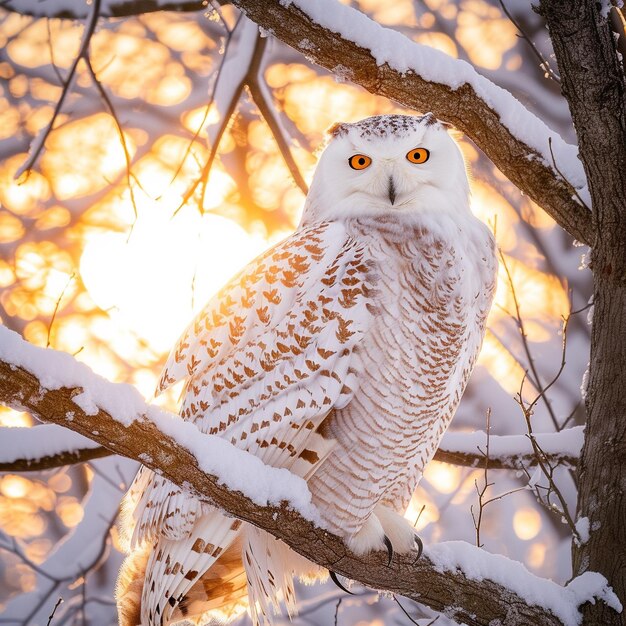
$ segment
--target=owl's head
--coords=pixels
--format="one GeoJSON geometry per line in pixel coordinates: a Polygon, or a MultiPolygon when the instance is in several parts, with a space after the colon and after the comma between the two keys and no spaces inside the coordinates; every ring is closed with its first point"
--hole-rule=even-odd
{"type": "Polygon", "coordinates": [[[430,113],[423,116],[385,115],[370,117],[355,123],[335,124],[329,131],[330,139],[319,160],[308,197],[303,218],[304,223],[327,219],[342,219],[366,215],[393,214],[402,220],[426,211],[469,212],[469,187],[464,159],[456,143],[448,133],[446,128],[430,113]]]}

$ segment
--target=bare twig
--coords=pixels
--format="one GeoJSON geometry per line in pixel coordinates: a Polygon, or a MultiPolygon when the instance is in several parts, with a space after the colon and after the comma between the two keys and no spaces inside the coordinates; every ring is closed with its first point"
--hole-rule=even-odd
{"type": "MultiPolygon", "coordinates": [[[[530,380],[537,390],[540,391],[540,396],[543,400],[555,429],[555,430],[560,431],[562,427],[559,423],[550,401],[544,393],[541,393],[543,388],[535,362],[531,352],[525,328],[523,319],[521,315],[520,306],[514,282],[506,259],[501,249],[499,249],[499,254],[502,265],[505,271],[515,306],[515,315],[513,317],[519,331],[522,343],[533,378],[530,380]]],[[[551,385],[555,382],[554,380],[551,385]]]]}
{"type": "Polygon", "coordinates": [[[336,604],[334,618],[334,626],[338,626],[338,619],[339,609],[342,602],[343,598],[339,598],[336,604]]]}
{"type": "Polygon", "coordinates": [[[50,342],[52,327],[54,323],[61,301],[65,293],[71,282],[75,278],[75,273],[73,272],[68,279],[59,296],[56,302],[52,316],[50,322],[48,326],[47,335],[47,341],[46,345],[47,349],[50,345],[50,342]]]}
{"type": "Polygon", "coordinates": [[[248,86],[252,98],[269,127],[284,160],[296,184],[306,196],[308,192],[308,187],[294,159],[289,146],[284,136],[278,120],[275,113],[273,103],[268,102],[264,87],[259,81],[263,79],[257,75],[248,80],[248,86]]]}
{"type": "Polygon", "coordinates": [[[90,15],[85,27],[81,44],[79,51],[74,61],[62,86],[61,94],[56,104],[51,118],[48,124],[39,136],[35,140],[30,154],[26,161],[20,167],[15,174],[15,178],[19,178],[25,172],[29,172],[39,156],[47,139],[60,112],[74,80],[79,61],[87,56],[91,38],[94,32],[99,18],[100,10],[101,0],[93,0],[90,15]]]}
{"type": "MultiPolygon", "coordinates": [[[[216,72],[208,102],[205,107],[203,117],[192,137],[179,164],[170,181],[171,186],[180,173],[188,157],[195,142],[204,128],[206,122],[215,100],[216,89],[222,73],[232,42],[232,35],[234,31],[228,30],[226,23],[222,18],[221,20],[227,31],[225,47],[220,64],[216,72]]],[[[238,23],[241,18],[241,15],[236,22],[238,23]]],[[[235,23],[235,28],[238,26],[235,23]]]]}
{"type": "Polygon", "coordinates": [[[63,597],[59,597],[49,617],[47,622],[47,626],[50,626],[51,624],[57,609],[63,601],[63,597]]]}
{"type": "Polygon", "coordinates": [[[487,460],[484,467],[483,486],[479,489],[477,480],[474,481],[475,487],[478,497],[479,512],[477,516],[474,515],[473,505],[470,506],[470,510],[476,533],[476,543],[477,547],[482,547],[480,540],[480,531],[483,513],[486,505],[484,501],[484,497],[487,491],[495,483],[489,483],[488,478],[488,461],[490,457],[490,424],[491,408],[488,408],[486,416],[486,433],[487,437],[486,450],[484,455],[487,460]]]}
{"type": "Polygon", "coordinates": [[[499,0],[500,6],[507,17],[517,29],[522,37],[528,44],[534,54],[540,62],[540,65],[544,72],[546,77],[551,79],[558,83],[562,82],[557,73],[553,70],[549,62],[539,50],[532,40],[530,39],[521,26],[512,15],[504,4],[503,0],[499,0]]]}
{"type": "Polygon", "coordinates": [[[123,151],[125,159],[126,175],[127,184],[129,191],[135,219],[136,220],[138,216],[137,204],[131,179],[135,181],[142,190],[147,194],[136,177],[132,174],[131,167],[131,158],[125,136],[120,122],[112,102],[98,78],[92,66],[90,57],[87,53],[84,58],[87,68],[93,83],[99,93],[114,121],[123,151]]]}
{"type": "Polygon", "coordinates": [[[483,484],[481,488],[478,487],[478,480],[474,481],[475,488],[478,498],[478,506],[479,508],[477,516],[474,513],[473,505],[469,506],[476,533],[476,543],[477,547],[482,547],[480,540],[480,533],[484,510],[490,504],[500,500],[507,496],[525,489],[525,487],[510,490],[493,497],[485,499],[487,492],[495,483],[489,483],[488,476],[490,453],[490,427],[491,409],[488,408],[486,418],[486,432],[487,436],[486,449],[483,453],[485,460],[483,479],[483,484]]]}

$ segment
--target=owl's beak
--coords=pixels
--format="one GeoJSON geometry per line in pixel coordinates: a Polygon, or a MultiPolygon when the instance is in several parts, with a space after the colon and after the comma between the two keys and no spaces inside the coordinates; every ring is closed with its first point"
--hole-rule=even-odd
{"type": "Polygon", "coordinates": [[[392,176],[389,177],[388,188],[388,195],[392,206],[394,205],[396,194],[394,182],[392,176]]]}

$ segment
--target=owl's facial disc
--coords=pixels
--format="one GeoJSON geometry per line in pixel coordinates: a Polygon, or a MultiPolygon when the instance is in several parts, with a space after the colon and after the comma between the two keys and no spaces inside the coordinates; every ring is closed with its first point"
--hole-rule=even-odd
{"type": "Polygon", "coordinates": [[[423,117],[390,115],[371,118],[355,123],[345,123],[334,126],[330,132],[332,137],[321,158],[314,177],[305,209],[304,221],[309,222],[318,219],[349,219],[365,215],[393,214],[400,221],[434,211],[464,212],[469,209],[469,187],[462,154],[447,130],[430,116],[423,117]]]}

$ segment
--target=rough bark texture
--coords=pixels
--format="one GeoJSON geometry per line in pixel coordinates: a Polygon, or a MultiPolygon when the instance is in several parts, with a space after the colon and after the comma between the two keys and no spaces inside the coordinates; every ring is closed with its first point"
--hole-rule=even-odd
{"type": "Polygon", "coordinates": [[[192,489],[197,496],[216,504],[230,513],[268,531],[311,560],[370,587],[392,591],[440,611],[469,626],[485,626],[498,623],[502,626],[562,626],[561,621],[543,608],[531,605],[513,591],[487,579],[478,581],[467,578],[459,571],[439,572],[425,556],[415,562],[416,554],[396,555],[389,567],[386,552],[359,557],[349,552],[341,539],[321,529],[286,507],[259,507],[239,492],[232,492],[218,483],[216,478],[201,471],[192,455],[184,448],[157,430],[156,426],[146,419],[136,420],[128,428],[101,410],[95,415],[87,415],[72,399],[83,391],[78,388],[45,389],[34,375],[23,369],[0,361],[0,403],[28,411],[42,420],[66,426],[122,455],[139,460],[176,483],[192,489]],[[69,411],[74,415],[69,423],[65,417],[69,411]]]}
{"type": "MultiPolygon", "coordinates": [[[[606,577],[622,602],[626,607],[626,353],[626,108],[624,72],[616,53],[615,42],[607,20],[600,13],[600,4],[592,0],[541,0],[540,11],[547,21],[562,79],[562,91],[568,101],[579,140],[580,153],[587,175],[592,199],[595,246],[592,251],[592,267],[594,278],[594,305],[590,368],[586,401],[587,415],[586,437],[579,469],[579,489],[578,516],[590,518],[591,538],[584,546],[573,546],[574,575],[589,570],[599,571],[606,577]]],[[[586,624],[626,625],[626,616],[617,614],[604,605],[589,606],[584,611],[586,624]]]]}

